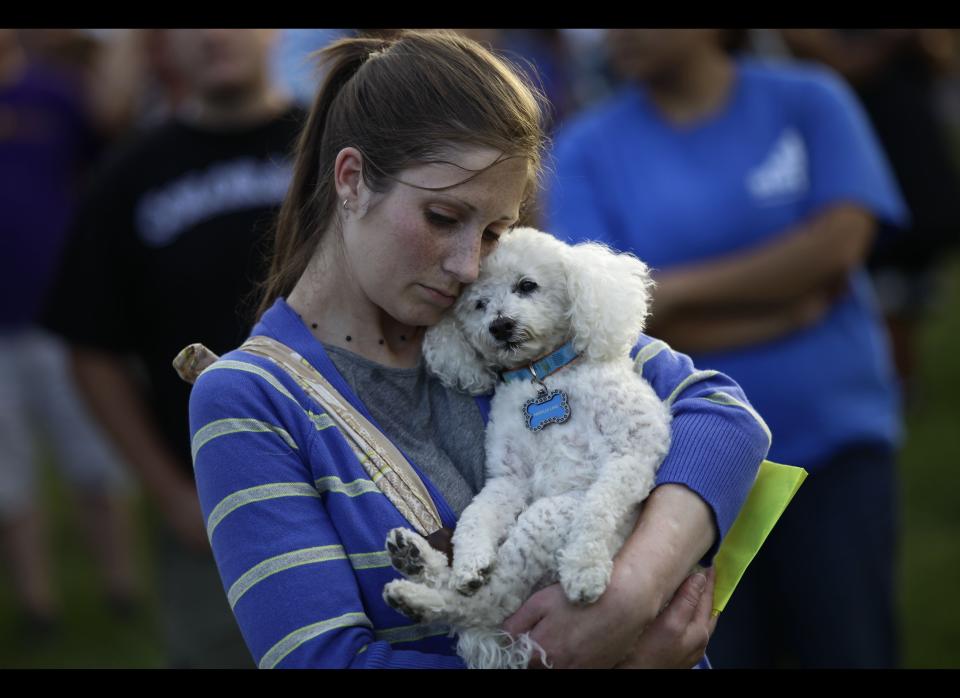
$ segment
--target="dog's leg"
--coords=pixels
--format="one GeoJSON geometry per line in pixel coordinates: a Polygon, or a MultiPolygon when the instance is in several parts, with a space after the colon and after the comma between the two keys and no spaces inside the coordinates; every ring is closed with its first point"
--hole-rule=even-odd
{"type": "Polygon", "coordinates": [[[473,597],[465,598],[463,608],[471,608],[469,624],[459,626],[458,652],[470,668],[525,668],[535,653],[544,654],[542,649],[525,634],[513,640],[500,629],[503,621],[521,607],[541,580],[552,578],[556,569],[556,552],[564,539],[578,505],[578,497],[569,494],[539,500],[522,513],[498,552],[496,563],[486,585],[479,589],[473,597]]]}
{"type": "Polygon", "coordinates": [[[515,612],[530,595],[537,583],[553,574],[556,568],[556,553],[565,537],[581,498],[571,495],[562,495],[537,501],[521,515],[498,552],[496,563],[487,583],[472,596],[465,596],[450,588],[433,588],[407,580],[395,580],[385,585],[383,598],[388,604],[418,622],[448,623],[461,633],[462,639],[457,649],[470,667],[503,668],[525,666],[538,647],[527,636],[512,641],[499,630],[504,620],[515,612]]]}
{"type": "Polygon", "coordinates": [[[384,587],[382,597],[388,605],[416,622],[453,624],[464,614],[455,612],[455,606],[458,602],[456,595],[448,590],[435,588],[406,579],[398,579],[387,583],[384,587]]]}
{"type": "Polygon", "coordinates": [[[483,607],[495,609],[488,616],[489,621],[498,625],[517,610],[530,595],[539,582],[555,575],[557,567],[557,553],[567,536],[572,521],[582,498],[575,495],[561,495],[538,500],[522,513],[497,553],[496,563],[487,584],[478,591],[475,598],[483,607]]]}
{"type": "Polygon", "coordinates": [[[613,559],[635,524],[640,504],[653,487],[658,455],[616,458],[607,464],[599,479],[587,490],[581,506],[574,517],[567,541],[559,555],[559,576],[567,598],[574,603],[592,603],[602,595],[608,584],[613,570],[613,559]]]}
{"type": "Polygon", "coordinates": [[[395,567],[412,579],[389,582],[384,588],[384,598],[387,603],[409,617],[419,620],[445,622],[460,628],[471,627],[498,628],[527,598],[537,583],[556,568],[556,553],[565,537],[577,505],[577,498],[569,494],[537,501],[521,515],[500,548],[487,583],[471,597],[459,593],[450,585],[431,585],[425,577],[426,565],[420,564],[429,554],[427,542],[411,530],[394,529],[388,539],[388,547],[395,567]]]}
{"type": "Polygon", "coordinates": [[[472,594],[486,582],[496,561],[498,547],[516,521],[518,513],[523,509],[526,497],[526,483],[514,477],[498,477],[489,480],[483,489],[464,511],[453,534],[454,557],[452,574],[454,586],[463,594],[472,594]]]}
{"type": "Polygon", "coordinates": [[[387,538],[386,545],[394,568],[412,581],[420,582],[433,587],[444,587],[449,584],[450,572],[446,555],[435,549],[419,534],[408,529],[398,528],[390,531],[387,538]]]}

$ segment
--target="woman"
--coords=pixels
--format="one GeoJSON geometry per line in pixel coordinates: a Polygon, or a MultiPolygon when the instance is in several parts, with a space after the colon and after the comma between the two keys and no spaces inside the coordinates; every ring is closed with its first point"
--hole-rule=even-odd
{"type": "MultiPolygon", "coordinates": [[[[345,39],[325,49],[328,73],[298,145],[294,180],[279,221],[274,257],[258,324],[251,333],[283,342],[292,366],[343,399],[332,411],[308,397],[309,386],[269,360],[245,350],[229,353],[201,375],[191,396],[191,426],[198,487],[212,545],[230,602],[253,655],[261,667],[463,667],[445,630],[412,624],[381,601],[382,585],[397,576],[382,548],[389,529],[410,525],[388,495],[397,475],[365,468],[380,455],[344,437],[343,424],[368,419],[411,462],[425,493],[417,508],[438,527],[454,528],[457,517],[483,485],[483,433],[487,402],[446,390],[423,369],[419,351],[425,328],[439,321],[464,286],[477,278],[480,261],[522,216],[522,206],[534,190],[543,140],[540,104],[532,91],[500,60],[475,43],[452,34],[411,32],[389,39],[345,39]],[[342,421],[341,408],[358,414],[342,421]]],[[[763,425],[753,418],[740,389],[722,375],[698,375],[686,358],[641,339],[648,351],[637,364],[662,396],[674,398],[674,445],[635,533],[618,556],[610,589],[596,604],[582,609],[568,604],[557,585],[536,593],[506,625],[511,633],[530,631],[554,666],[692,666],[701,656],[711,628],[709,574],[685,579],[698,559],[708,563],[742,503],[769,444],[763,425]],[[697,399],[724,391],[732,403],[697,399]]]]}
{"type": "Polygon", "coordinates": [[[775,436],[770,459],[806,468],[811,474],[739,586],[710,645],[716,666],[766,667],[785,662],[805,666],[886,667],[894,665],[893,583],[895,446],[899,429],[897,392],[886,343],[862,266],[879,218],[898,225],[907,215],[897,187],[868,123],[848,88],[828,71],[810,66],[764,65],[748,59],[734,60],[724,51],[722,30],[615,30],[609,36],[613,57],[626,82],[608,102],[569,125],[556,137],[556,177],[549,188],[548,219],[553,232],[576,240],[583,234],[637,254],[658,271],[651,331],[703,364],[724,371],[743,385],[775,436]]]}

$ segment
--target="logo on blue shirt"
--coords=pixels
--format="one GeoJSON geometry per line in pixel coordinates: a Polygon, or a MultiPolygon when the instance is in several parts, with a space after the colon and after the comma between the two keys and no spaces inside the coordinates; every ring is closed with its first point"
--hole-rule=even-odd
{"type": "Polygon", "coordinates": [[[796,129],[789,127],[784,130],[763,162],[748,173],[746,184],[751,195],[761,203],[784,203],[784,199],[794,200],[806,194],[809,188],[807,149],[803,139],[796,129]]]}

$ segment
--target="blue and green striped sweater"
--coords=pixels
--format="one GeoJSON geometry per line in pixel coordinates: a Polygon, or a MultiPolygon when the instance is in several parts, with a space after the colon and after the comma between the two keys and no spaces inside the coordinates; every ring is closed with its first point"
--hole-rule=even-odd
{"type": "MultiPolygon", "coordinates": [[[[397,577],[383,548],[388,530],[409,524],[369,478],[353,450],[319,405],[312,401],[286,373],[262,357],[233,350],[200,375],[190,397],[190,421],[196,482],[212,548],[230,603],[248,647],[259,667],[463,668],[445,628],[416,625],[386,605],[380,596],[385,582],[397,577]]],[[[663,400],[669,401],[673,415],[673,445],[659,472],[658,483],[682,483],[700,494],[713,510],[721,539],[732,523],[770,446],[769,432],[734,381],[715,371],[696,371],[688,357],[670,350],[663,342],[643,336],[634,349],[635,364],[663,400]]],[[[372,419],[295,312],[282,299],[266,312],[251,334],[277,338],[307,359],[367,418],[372,419]]],[[[453,528],[457,519],[439,491],[421,474],[446,526],[453,528]]],[[[490,398],[478,398],[478,407],[486,417],[490,398]]]]}

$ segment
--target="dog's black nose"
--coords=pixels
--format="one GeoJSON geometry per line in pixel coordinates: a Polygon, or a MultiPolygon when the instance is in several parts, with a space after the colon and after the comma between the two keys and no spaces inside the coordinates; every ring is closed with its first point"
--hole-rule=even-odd
{"type": "Polygon", "coordinates": [[[489,329],[490,333],[499,341],[505,341],[509,340],[517,324],[510,318],[499,317],[490,324],[489,329]]]}

